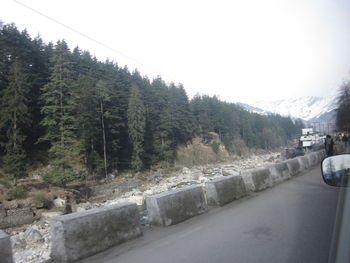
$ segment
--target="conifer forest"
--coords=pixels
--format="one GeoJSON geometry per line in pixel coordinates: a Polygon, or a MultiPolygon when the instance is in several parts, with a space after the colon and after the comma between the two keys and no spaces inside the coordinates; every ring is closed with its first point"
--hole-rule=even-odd
{"type": "Polygon", "coordinates": [[[19,31],[14,24],[0,24],[0,173],[18,179],[26,176],[30,167],[37,165],[50,165],[51,169],[45,178],[48,182],[64,186],[67,182],[81,179],[79,171],[83,170],[102,178],[112,171],[126,169],[140,171],[161,163],[175,163],[178,146],[190,144],[194,137],[206,138],[211,131],[218,134],[222,143],[229,152],[235,153],[236,149],[235,142],[240,141],[250,148],[270,149],[286,145],[289,140],[298,135],[303,123],[277,115],[261,115],[248,112],[235,104],[223,101],[215,96],[196,95],[190,101],[182,84],[169,83],[160,77],[150,80],[136,70],[131,72],[127,67],[121,67],[114,61],[99,61],[87,51],[81,50],[77,47],[71,50],[64,40],[60,40],[55,43],[45,43],[41,37],[32,38],[26,31],[19,31]]]}

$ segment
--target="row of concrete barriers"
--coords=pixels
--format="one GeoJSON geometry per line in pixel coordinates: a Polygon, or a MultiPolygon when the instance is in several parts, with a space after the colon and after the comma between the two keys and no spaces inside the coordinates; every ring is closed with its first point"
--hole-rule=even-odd
{"type": "MultiPolygon", "coordinates": [[[[222,206],[253,192],[261,191],[290,178],[319,163],[324,157],[323,151],[311,153],[305,156],[295,158],[263,168],[245,171],[240,175],[224,176],[205,183],[205,187],[194,185],[147,197],[146,204],[148,216],[151,224],[161,226],[173,225],[205,212],[212,206],[222,206]]],[[[51,221],[51,236],[52,248],[51,252],[52,262],[72,262],[92,255],[142,235],[139,211],[137,205],[133,203],[123,203],[57,217],[51,221]]],[[[10,237],[0,230],[0,254],[1,262],[12,263],[12,255],[10,237]]]]}

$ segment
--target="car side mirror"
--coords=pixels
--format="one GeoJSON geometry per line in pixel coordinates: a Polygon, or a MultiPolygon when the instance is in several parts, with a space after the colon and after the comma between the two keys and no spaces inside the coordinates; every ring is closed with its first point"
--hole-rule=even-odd
{"type": "Polygon", "coordinates": [[[323,179],[328,185],[340,187],[350,187],[350,154],[340,154],[342,155],[337,155],[328,157],[323,160],[321,166],[323,179]]]}

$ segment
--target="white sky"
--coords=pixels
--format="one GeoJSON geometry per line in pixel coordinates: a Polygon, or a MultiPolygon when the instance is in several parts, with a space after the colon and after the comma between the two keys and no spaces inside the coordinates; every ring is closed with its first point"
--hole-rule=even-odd
{"type": "Polygon", "coordinates": [[[0,20],[6,23],[14,22],[20,30],[26,28],[33,38],[39,33],[46,42],[65,38],[72,50],[77,44],[82,49],[86,49],[103,61],[107,56],[122,66],[127,65],[132,71],[136,66],[143,75],[147,75],[151,79],[160,74],[164,80],[183,84],[189,96],[199,93],[219,96],[223,100],[232,101],[251,102],[259,100],[272,100],[303,96],[324,96],[335,91],[342,82],[349,77],[350,63],[350,1],[346,0],[217,0],[213,1],[175,0],[97,0],[59,0],[17,0],[36,10],[99,41],[132,58],[132,60],[97,44],[49,20],[11,0],[1,0],[0,13],[0,20]]]}

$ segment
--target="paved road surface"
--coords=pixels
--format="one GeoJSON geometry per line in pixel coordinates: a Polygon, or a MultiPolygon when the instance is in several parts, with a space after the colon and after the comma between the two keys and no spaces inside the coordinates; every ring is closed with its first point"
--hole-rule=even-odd
{"type": "Polygon", "coordinates": [[[223,207],[214,209],[205,214],[171,227],[146,229],[143,237],[108,250],[83,261],[89,263],[96,262],[141,263],[171,263],[175,262],[188,263],[252,263],[257,262],[262,263],[285,262],[296,263],[300,262],[311,263],[317,263],[328,262],[338,198],[339,189],[328,186],[322,181],[319,165],[303,175],[294,178],[272,188],[237,201],[223,207]]]}

